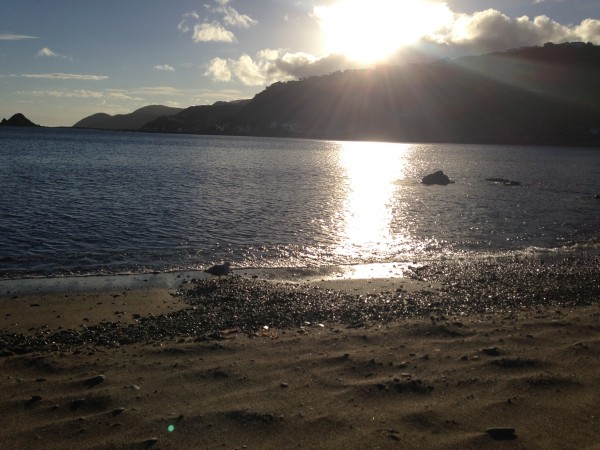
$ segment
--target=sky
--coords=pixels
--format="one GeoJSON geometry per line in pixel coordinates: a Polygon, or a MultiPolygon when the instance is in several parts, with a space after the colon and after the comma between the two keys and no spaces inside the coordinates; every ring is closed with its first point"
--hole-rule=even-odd
{"type": "Polygon", "coordinates": [[[34,122],[46,126],[69,126],[93,113],[123,114],[151,104],[181,107],[250,98],[277,81],[286,81],[343,70],[389,64],[402,64],[544,44],[578,41],[600,44],[600,0],[205,0],[0,0],[0,119],[20,112],[34,122]]]}

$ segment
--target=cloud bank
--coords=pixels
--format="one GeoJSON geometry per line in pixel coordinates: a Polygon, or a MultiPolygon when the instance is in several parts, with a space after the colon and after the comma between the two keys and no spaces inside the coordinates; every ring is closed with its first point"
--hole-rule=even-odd
{"type": "Polygon", "coordinates": [[[8,33],[3,33],[5,34],[0,34],[0,40],[12,41],[30,39],[38,39],[38,37],[33,36],[16,34],[8,33]]]}
{"type": "Polygon", "coordinates": [[[96,81],[108,79],[108,76],[92,75],[77,74],[57,73],[52,73],[48,74],[22,74],[21,76],[25,78],[40,79],[68,80],[73,80],[96,81]]]}
{"type": "Polygon", "coordinates": [[[548,42],[559,43],[574,41],[590,42],[596,44],[600,44],[600,20],[592,19],[585,19],[578,25],[564,25],[557,22],[544,15],[531,19],[526,16],[511,18],[495,9],[488,9],[471,15],[463,14],[455,14],[452,23],[434,36],[423,36],[423,40],[445,45],[465,48],[480,52],[486,52],[504,50],[525,46],[541,45],[548,42]]]}
{"type": "MultiPolygon", "coordinates": [[[[434,2],[440,17],[446,17],[445,21],[438,24],[437,28],[425,27],[426,32],[418,38],[413,49],[424,49],[434,55],[444,55],[459,56],[469,54],[480,54],[520,47],[542,45],[548,42],[558,43],[580,41],[600,44],[600,20],[591,18],[583,20],[580,24],[561,24],[544,15],[537,16],[532,19],[526,16],[512,18],[493,8],[471,14],[456,13],[450,10],[446,2],[434,2]],[[443,15],[441,9],[447,9],[443,15]]],[[[285,81],[315,75],[321,75],[335,71],[361,67],[359,63],[351,60],[345,55],[332,54],[321,57],[301,52],[290,52],[286,50],[265,49],[258,52],[252,57],[246,53],[236,58],[213,58],[206,67],[204,75],[216,82],[239,82],[247,86],[267,85],[277,81],[285,81]]],[[[422,52],[415,50],[411,51],[399,42],[393,55],[382,63],[402,63],[426,60],[422,52]]],[[[390,16],[381,8],[388,0],[380,0],[377,4],[380,8],[379,15],[387,26],[390,16]]],[[[226,15],[228,1],[222,0],[222,7],[212,9],[226,15]]],[[[363,39],[368,40],[369,37],[364,29],[357,27],[355,33],[363,33],[363,39]]],[[[231,14],[232,22],[236,20],[239,26],[246,22],[231,14]]],[[[319,21],[319,16],[315,12],[313,19],[319,21]]],[[[390,9],[396,0],[389,0],[390,9]]],[[[319,6],[315,5],[314,11],[319,11],[319,6]]],[[[332,3],[328,2],[324,7],[332,3]]]]}
{"type": "Polygon", "coordinates": [[[303,52],[292,53],[279,49],[266,49],[258,52],[254,58],[245,54],[236,59],[224,59],[219,57],[212,59],[208,65],[204,75],[210,77],[213,81],[220,82],[238,81],[247,86],[265,86],[277,81],[287,81],[295,79],[328,73],[338,70],[342,70],[359,67],[356,63],[349,60],[344,55],[330,55],[321,59],[303,52]]]}

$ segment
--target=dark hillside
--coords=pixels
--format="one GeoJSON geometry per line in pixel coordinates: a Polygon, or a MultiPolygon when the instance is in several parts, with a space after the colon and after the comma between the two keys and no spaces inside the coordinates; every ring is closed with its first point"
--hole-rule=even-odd
{"type": "Polygon", "coordinates": [[[223,132],[225,127],[229,125],[231,118],[235,117],[249,101],[247,100],[242,100],[231,102],[217,102],[212,105],[195,106],[187,108],[175,115],[167,116],[156,119],[145,124],[141,129],[143,131],[156,132],[214,134],[223,132]]]}
{"type": "Polygon", "coordinates": [[[181,108],[175,108],[159,105],[150,105],[139,109],[131,113],[112,116],[104,113],[97,113],[83,119],[72,126],[76,128],[87,128],[113,130],[137,130],[147,123],[160,117],[176,114],[181,111],[181,108]]]}
{"type": "Polygon", "coordinates": [[[372,140],[600,146],[600,46],[581,43],[550,44],[452,60],[401,66],[381,66],[374,69],[352,70],[273,84],[252,99],[195,106],[180,111],[175,109],[149,111],[145,108],[123,116],[94,115],[79,122],[76,126],[115,129],[130,129],[158,132],[305,137],[311,138],[372,140]]]}
{"type": "Polygon", "coordinates": [[[276,83],[257,95],[234,120],[239,129],[247,129],[256,134],[272,135],[283,134],[324,138],[407,140],[506,143],[571,143],[592,144],[598,140],[597,130],[600,126],[600,47],[589,44],[550,45],[429,64],[350,71],[284,83],[276,83]]]}

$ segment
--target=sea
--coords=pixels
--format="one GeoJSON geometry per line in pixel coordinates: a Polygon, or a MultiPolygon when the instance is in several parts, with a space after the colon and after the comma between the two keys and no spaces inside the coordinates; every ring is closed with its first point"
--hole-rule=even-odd
{"type": "Polygon", "coordinates": [[[473,258],[535,257],[540,255],[600,251],[600,177],[600,149],[588,148],[410,143],[360,142],[249,137],[154,134],[52,128],[24,129],[0,127],[0,279],[10,279],[162,273],[202,270],[210,265],[228,260],[237,269],[351,267],[473,258]],[[422,176],[441,169],[455,182],[446,186],[421,184],[422,176]],[[517,186],[489,181],[489,177],[517,181],[517,186]]]}

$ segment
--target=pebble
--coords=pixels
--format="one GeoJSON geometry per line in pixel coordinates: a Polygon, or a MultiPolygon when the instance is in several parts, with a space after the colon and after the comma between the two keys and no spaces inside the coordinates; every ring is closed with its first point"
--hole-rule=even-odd
{"type": "MultiPolygon", "coordinates": [[[[252,335],[268,324],[269,329],[298,329],[306,324],[334,326],[338,324],[360,328],[408,317],[453,317],[513,311],[516,304],[529,307],[548,305],[559,307],[585,306],[596,301],[600,292],[597,280],[597,268],[600,264],[600,255],[549,259],[543,264],[537,260],[517,259],[500,264],[485,261],[437,262],[413,269],[415,279],[424,278],[444,285],[444,291],[418,291],[411,294],[393,291],[369,295],[367,303],[364,295],[315,288],[307,285],[293,286],[256,279],[247,279],[235,275],[221,280],[192,280],[180,295],[190,307],[165,314],[141,318],[133,324],[106,322],[68,330],[63,329],[41,335],[0,332],[0,355],[4,357],[14,354],[72,350],[86,346],[116,347],[128,344],[158,342],[183,336],[197,339],[234,327],[242,333],[252,335]],[[577,280],[577,285],[566,283],[565,279],[577,280]],[[535,297],[542,287],[545,295],[535,297]]],[[[466,328],[466,322],[451,320],[453,326],[466,328]]],[[[120,315],[125,313],[120,310],[114,313],[120,315]]]]}

